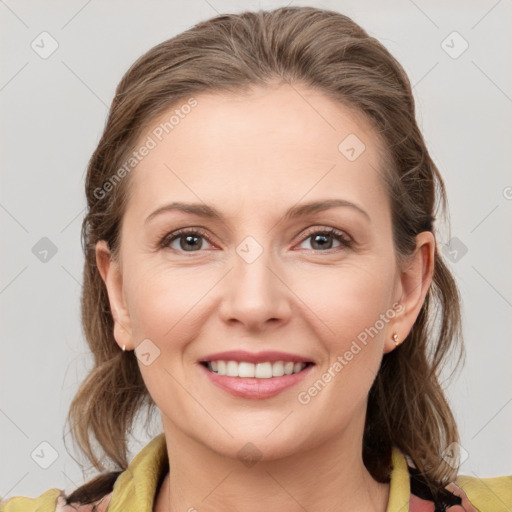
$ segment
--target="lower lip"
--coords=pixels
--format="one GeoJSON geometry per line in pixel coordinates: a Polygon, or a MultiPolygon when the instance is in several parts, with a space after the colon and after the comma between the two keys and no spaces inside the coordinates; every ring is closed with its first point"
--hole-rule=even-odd
{"type": "Polygon", "coordinates": [[[250,399],[264,399],[272,397],[296,385],[307,376],[314,365],[310,365],[298,373],[265,379],[250,378],[232,377],[217,374],[208,370],[203,364],[199,364],[200,368],[204,371],[212,383],[227,392],[235,396],[250,399]]]}

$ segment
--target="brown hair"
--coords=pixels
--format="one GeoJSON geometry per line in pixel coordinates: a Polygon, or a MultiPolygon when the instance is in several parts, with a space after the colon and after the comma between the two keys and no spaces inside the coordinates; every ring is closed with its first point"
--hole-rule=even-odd
{"type": "MultiPolygon", "coordinates": [[[[240,93],[252,86],[286,82],[311,87],[364,115],[378,134],[385,149],[383,174],[391,200],[394,244],[399,262],[415,250],[415,236],[422,231],[432,231],[437,207],[447,211],[445,188],[441,177],[429,154],[415,119],[415,108],[411,86],[404,70],[379,41],[369,35],[349,18],[337,12],[310,7],[286,7],[274,10],[222,15],[200,23],[151,49],[134,63],[119,82],[102,137],[89,162],[85,186],[89,210],[82,224],[82,241],[85,257],[82,309],[82,320],[86,338],[94,357],[94,366],[73,399],[68,415],[74,440],[96,469],[102,472],[105,468],[93,452],[90,435],[94,436],[106,458],[114,463],[116,471],[101,475],[69,495],[68,502],[89,503],[110,491],[117,475],[128,466],[126,437],[138,412],[144,404],[151,410],[154,404],[143,382],[134,352],[121,352],[113,337],[113,320],[105,287],[96,265],[95,243],[106,239],[114,256],[118,256],[120,228],[129,193],[129,174],[106,192],[105,185],[126,160],[146,126],[170,107],[199,93],[216,92],[240,93]]],[[[398,447],[425,478],[435,496],[440,496],[445,485],[456,477],[458,469],[452,459],[448,465],[441,455],[446,446],[459,441],[457,426],[439,380],[440,372],[451,349],[459,347],[456,369],[465,351],[462,343],[459,294],[453,277],[436,248],[433,280],[417,320],[407,338],[398,348],[384,355],[379,371],[369,393],[363,445],[363,462],[376,481],[389,482],[392,446],[398,447]]],[[[460,456],[455,443],[455,461],[460,456]]]]}

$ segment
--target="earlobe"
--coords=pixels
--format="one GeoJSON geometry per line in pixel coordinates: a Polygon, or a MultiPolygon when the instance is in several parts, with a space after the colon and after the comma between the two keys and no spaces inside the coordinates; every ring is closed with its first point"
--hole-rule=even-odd
{"type": "Polygon", "coordinates": [[[123,297],[122,274],[118,264],[112,259],[110,250],[105,240],[99,240],[96,245],[96,261],[98,269],[107,290],[111,310],[114,322],[114,330],[113,335],[120,348],[124,347],[129,350],[134,349],[131,333],[131,327],[129,315],[123,297]]]}
{"type": "Polygon", "coordinates": [[[416,250],[400,272],[399,285],[401,295],[399,299],[400,307],[400,312],[396,315],[391,334],[385,342],[384,353],[390,352],[405,340],[412,328],[421,310],[432,281],[434,270],[434,262],[436,246],[435,238],[432,232],[428,231],[418,234],[416,238],[416,250]]]}
{"type": "Polygon", "coordinates": [[[386,340],[385,345],[383,352],[383,353],[387,353],[390,352],[396,348],[402,343],[403,339],[404,338],[400,338],[398,333],[397,332],[393,332],[391,336],[386,340]]]}

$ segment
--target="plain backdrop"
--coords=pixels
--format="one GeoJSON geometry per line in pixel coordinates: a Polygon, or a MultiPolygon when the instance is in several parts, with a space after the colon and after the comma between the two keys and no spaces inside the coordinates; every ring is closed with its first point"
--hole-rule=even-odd
{"type": "MultiPolygon", "coordinates": [[[[80,228],[85,206],[84,181],[86,164],[99,139],[117,83],[133,61],[152,46],[216,14],[290,5],[313,5],[346,13],[385,45],[405,68],[414,87],[419,122],[433,157],[445,180],[450,205],[451,227],[437,237],[457,279],[463,299],[467,363],[446,388],[458,422],[465,458],[459,473],[482,477],[512,474],[512,337],[512,224],[512,70],[512,3],[508,0],[455,1],[397,0],[383,2],[352,0],[300,2],[203,0],[175,1],[78,0],[37,2],[0,0],[1,30],[1,165],[0,224],[2,241],[0,287],[1,318],[0,495],[6,498],[17,495],[35,497],[53,486],[69,492],[85,480],[79,465],[70,437],[63,427],[69,403],[92,363],[81,328],[79,305],[83,259],[80,242],[80,228]]],[[[159,415],[148,430],[140,428],[130,442],[132,456],[161,430],[159,415]]]]}

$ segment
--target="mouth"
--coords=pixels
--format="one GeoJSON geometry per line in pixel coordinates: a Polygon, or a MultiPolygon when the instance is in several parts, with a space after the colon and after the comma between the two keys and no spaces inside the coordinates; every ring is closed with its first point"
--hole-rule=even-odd
{"type": "Polygon", "coordinates": [[[256,362],[225,360],[200,360],[198,366],[208,382],[227,393],[238,398],[254,400],[262,400],[271,398],[285,391],[295,388],[306,379],[316,365],[309,361],[264,361],[256,362]]]}
{"type": "Polygon", "coordinates": [[[265,379],[269,379],[298,374],[304,371],[315,364],[312,362],[304,362],[282,361],[252,363],[247,361],[219,360],[213,360],[211,361],[200,361],[200,364],[204,366],[209,372],[222,376],[240,378],[265,379]]]}

